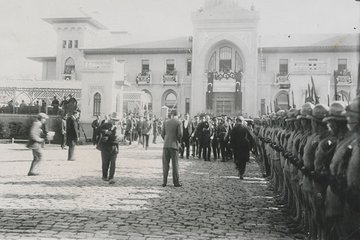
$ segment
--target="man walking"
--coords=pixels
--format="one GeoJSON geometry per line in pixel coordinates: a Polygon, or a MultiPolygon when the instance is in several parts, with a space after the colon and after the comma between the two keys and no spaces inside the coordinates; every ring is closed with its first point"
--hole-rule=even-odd
{"type": "Polygon", "coordinates": [[[42,150],[43,144],[46,138],[46,134],[44,133],[42,129],[43,129],[42,125],[44,125],[48,116],[44,113],[40,113],[37,118],[37,119],[32,125],[30,132],[30,139],[27,145],[28,148],[32,149],[33,157],[33,161],[32,161],[30,169],[28,173],[28,176],[34,176],[38,175],[38,172],[36,172],[38,166],[42,159],[42,150]]]}
{"type": "Polygon", "coordinates": [[[68,161],[73,161],[75,160],[74,155],[75,146],[79,139],[80,133],[79,129],[78,116],[78,111],[74,111],[72,115],[66,119],[66,140],[68,147],[69,145],[68,154],[68,161]]]}
{"type": "Polygon", "coordinates": [[[249,160],[250,154],[250,150],[252,149],[253,145],[251,144],[255,141],[253,141],[252,137],[248,131],[247,127],[243,125],[243,121],[244,121],[243,117],[237,117],[236,119],[236,123],[231,133],[230,144],[233,150],[234,156],[234,161],[236,165],[237,170],[239,171],[239,175],[240,179],[243,179],[243,175],[245,171],[246,166],[246,162],[250,161],[249,160]]]}
{"type": "Polygon", "coordinates": [[[101,116],[97,115],[95,120],[93,121],[91,125],[93,129],[93,133],[92,138],[93,145],[96,145],[98,141],[98,138],[99,134],[98,130],[100,126],[101,120],[100,122],[100,117],[101,116]]]}
{"type": "Polygon", "coordinates": [[[173,181],[174,187],[180,187],[182,186],[179,181],[178,164],[178,157],[179,143],[182,138],[182,124],[178,119],[176,110],[172,110],[171,115],[171,119],[164,122],[164,127],[163,127],[161,135],[164,140],[163,153],[162,157],[163,173],[163,182],[162,186],[165,187],[167,184],[167,179],[169,170],[170,158],[172,161],[173,181]]]}

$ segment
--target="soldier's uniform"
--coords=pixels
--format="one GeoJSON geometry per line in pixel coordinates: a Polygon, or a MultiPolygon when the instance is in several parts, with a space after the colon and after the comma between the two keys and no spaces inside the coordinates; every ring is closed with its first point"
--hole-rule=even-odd
{"type": "Polygon", "coordinates": [[[328,106],[321,104],[317,104],[314,108],[311,115],[306,116],[312,121],[313,131],[311,135],[307,139],[304,149],[303,159],[304,165],[301,170],[303,174],[303,188],[305,203],[306,210],[308,214],[308,221],[310,229],[311,238],[316,239],[317,237],[317,233],[318,225],[316,220],[315,215],[316,208],[314,200],[314,194],[312,182],[313,175],[312,172],[314,171],[315,153],[316,149],[318,146],[319,142],[327,136],[328,132],[326,126],[322,121],[329,114],[329,110],[328,106]]]}
{"type": "Polygon", "coordinates": [[[348,132],[343,140],[339,142],[337,146],[333,157],[331,161],[330,168],[330,186],[327,188],[325,204],[327,221],[332,224],[332,228],[330,234],[331,239],[344,239],[350,236],[347,236],[349,231],[345,230],[352,228],[349,226],[345,226],[344,223],[352,224],[351,222],[349,223],[349,219],[342,218],[347,214],[344,212],[345,208],[345,203],[347,192],[347,179],[346,175],[348,170],[348,165],[353,153],[353,149],[355,148],[358,143],[357,138],[358,138],[357,131],[359,131],[359,124],[357,124],[357,128],[353,128],[350,132],[348,132]]]}
{"type": "Polygon", "coordinates": [[[347,167],[345,162],[344,166],[346,169],[346,181],[345,200],[343,216],[340,226],[339,226],[341,234],[340,237],[351,240],[360,239],[360,98],[359,96],[353,100],[347,108],[345,114],[347,117],[348,121],[351,131],[351,135],[354,136],[355,140],[351,145],[352,149],[350,158],[347,167]]]}

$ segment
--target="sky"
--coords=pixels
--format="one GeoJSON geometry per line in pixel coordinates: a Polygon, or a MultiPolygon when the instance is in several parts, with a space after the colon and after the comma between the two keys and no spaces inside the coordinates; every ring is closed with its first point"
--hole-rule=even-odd
{"type": "MultiPolygon", "coordinates": [[[[132,36],[143,35],[145,41],[192,35],[191,13],[202,7],[206,0],[0,0],[0,80],[6,78],[41,78],[41,64],[28,59],[26,57],[37,56],[48,56],[55,55],[56,43],[56,34],[51,25],[45,22],[40,18],[67,16],[78,11],[82,11],[94,17],[111,30],[128,31],[132,36]]],[[[360,32],[360,2],[353,0],[238,0],[239,5],[248,10],[253,3],[260,16],[258,31],[260,35],[287,34],[342,33],[351,33],[360,32]]]]}

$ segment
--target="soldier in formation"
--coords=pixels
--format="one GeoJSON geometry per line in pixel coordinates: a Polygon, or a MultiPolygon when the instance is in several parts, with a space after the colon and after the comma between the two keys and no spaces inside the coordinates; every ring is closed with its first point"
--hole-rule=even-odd
{"type": "Polygon", "coordinates": [[[290,226],[293,232],[305,230],[308,234],[309,239],[360,239],[360,130],[360,97],[356,97],[347,107],[343,102],[336,101],[329,105],[306,103],[299,109],[282,110],[255,121],[254,133],[258,156],[264,175],[270,177],[279,200],[285,204],[292,219],[290,226]]]}

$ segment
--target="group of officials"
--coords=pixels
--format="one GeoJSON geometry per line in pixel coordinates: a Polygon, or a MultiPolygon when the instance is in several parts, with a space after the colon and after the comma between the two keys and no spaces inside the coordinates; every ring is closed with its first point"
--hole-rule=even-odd
{"type": "Polygon", "coordinates": [[[341,240],[360,239],[360,97],[357,97],[346,106],[343,102],[336,101],[329,105],[306,103],[299,109],[293,108],[287,111],[281,110],[264,118],[257,120],[254,129],[255,139],[258,152],[258,158],[262,164],[265,173],[271,176],[275,190],[279,192],[280,199],[286,204],[294,221],[292,227],[294,231],[305,229],[309,235],[309,239],[333,240],[341,240]]]}

